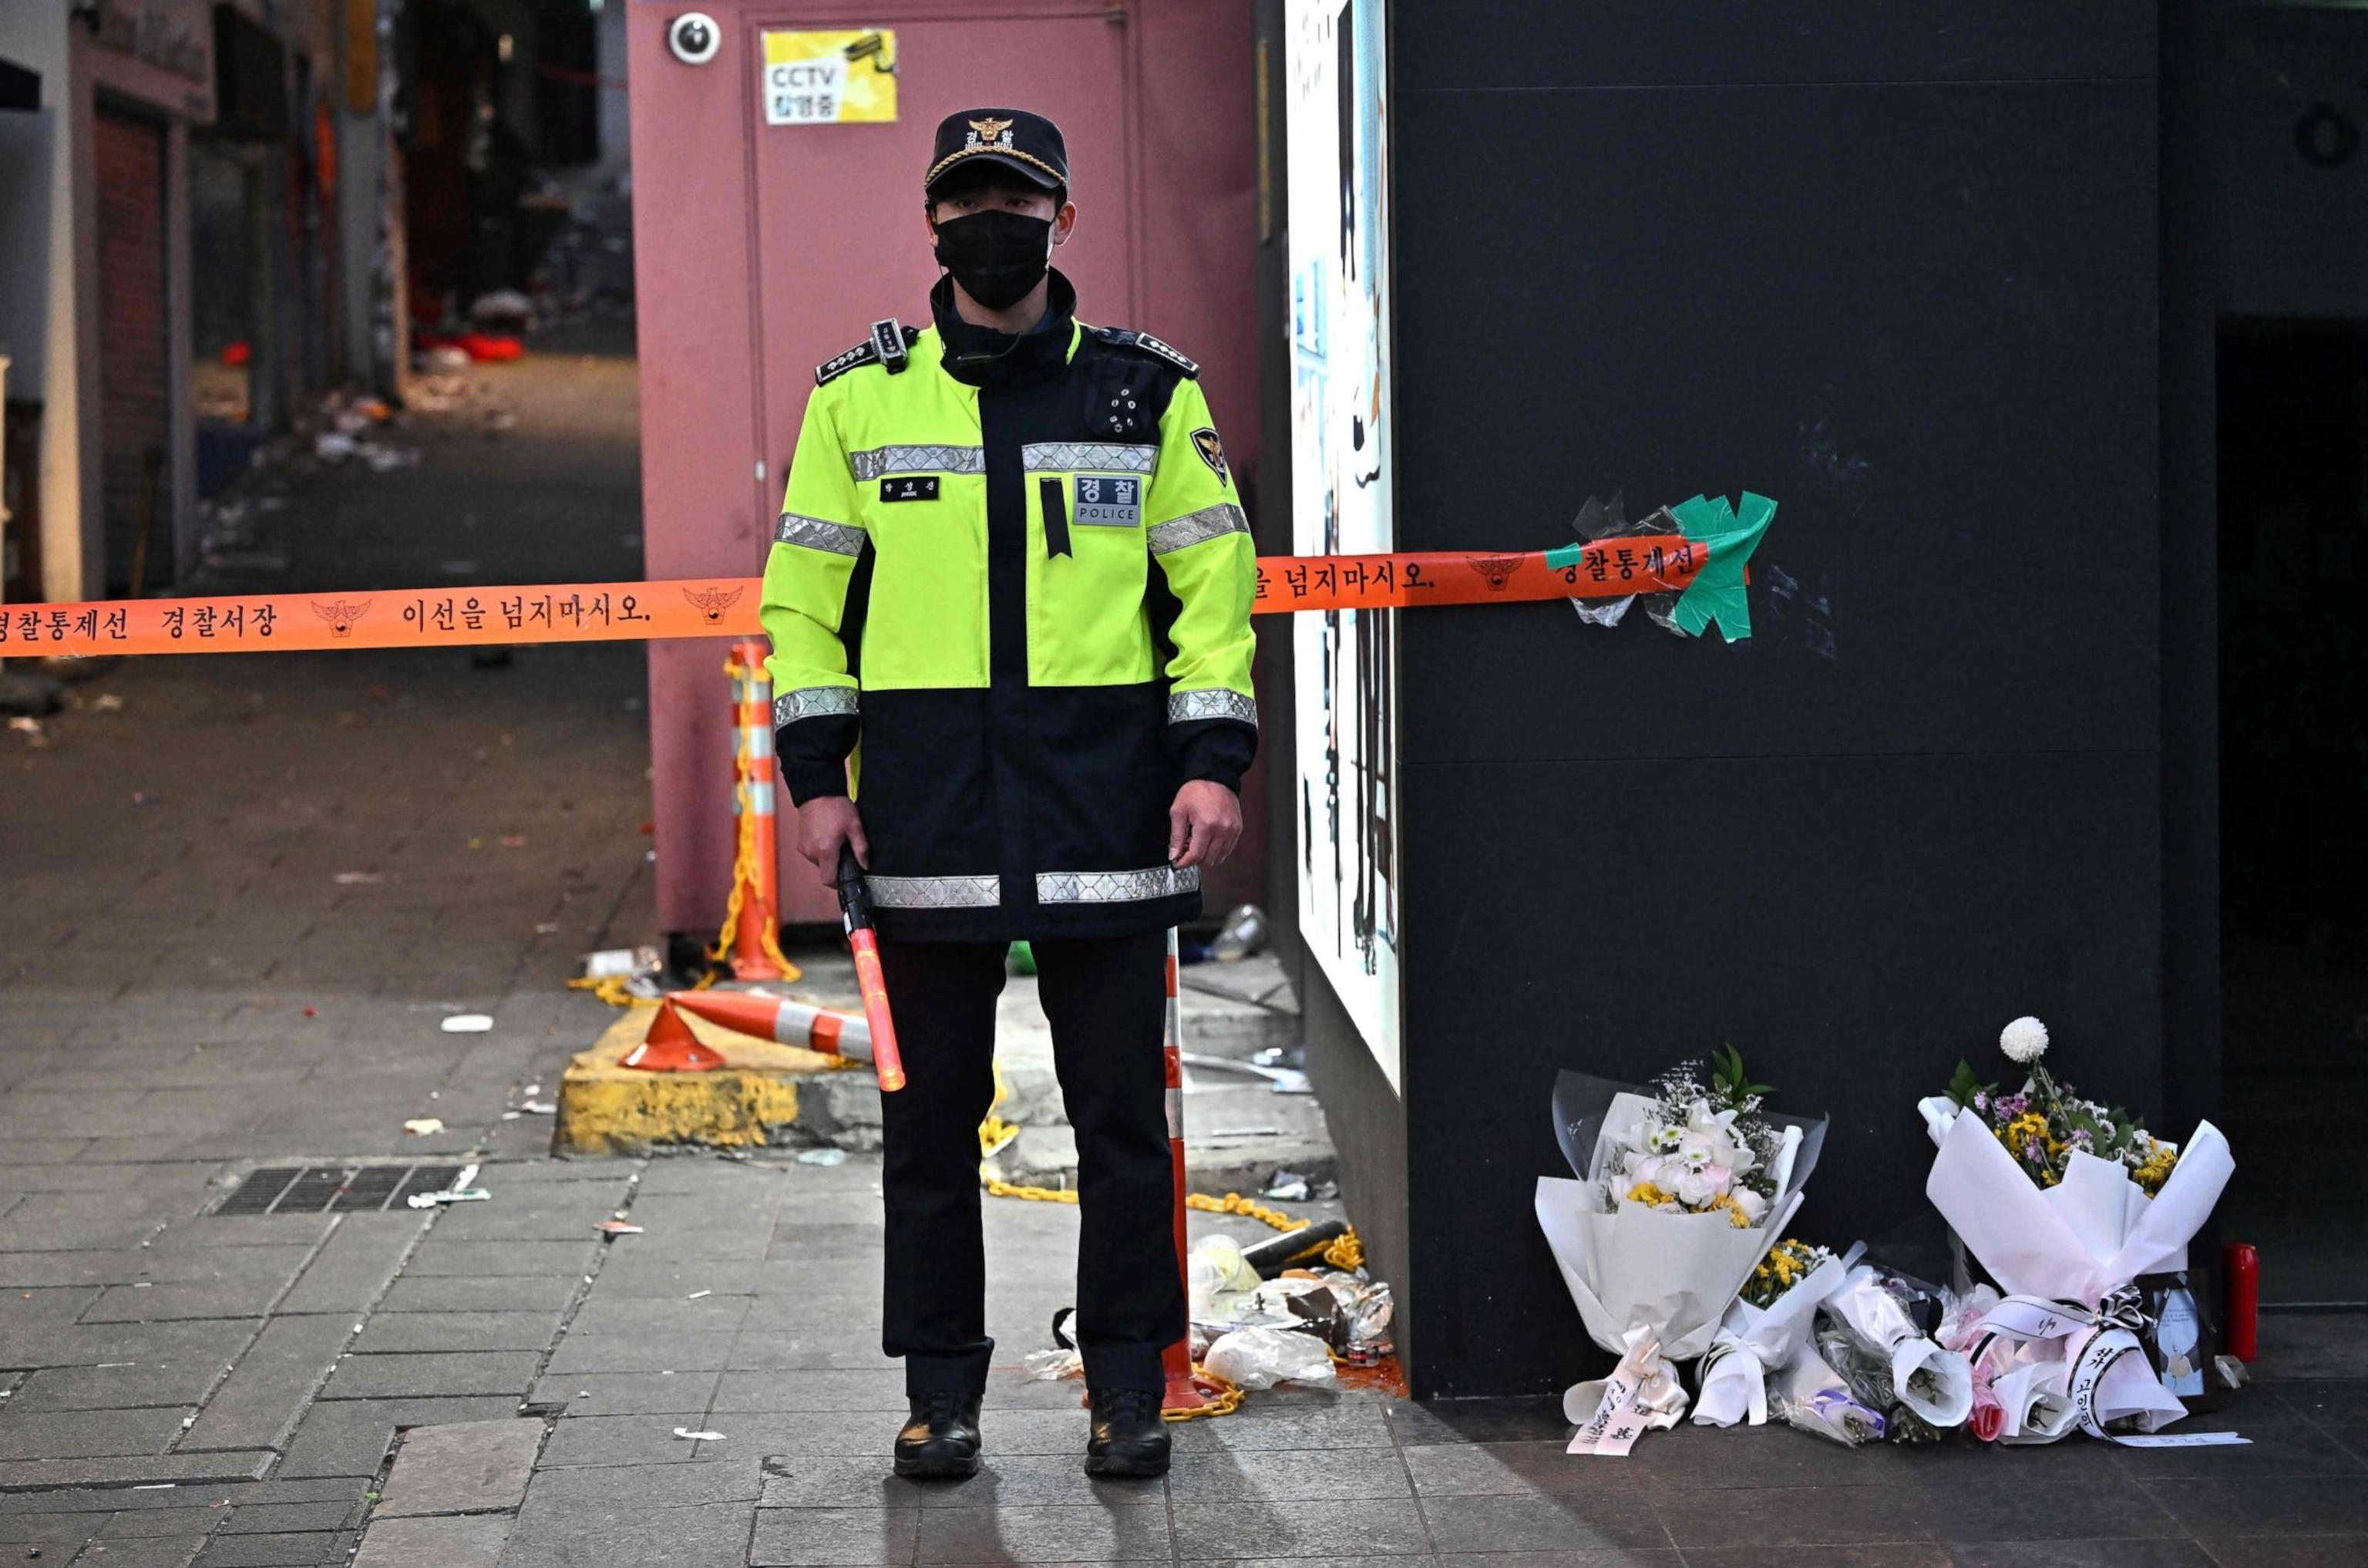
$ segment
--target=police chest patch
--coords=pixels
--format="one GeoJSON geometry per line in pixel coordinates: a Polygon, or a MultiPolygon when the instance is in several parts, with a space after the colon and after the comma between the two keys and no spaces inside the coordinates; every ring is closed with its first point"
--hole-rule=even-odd
{"type": "Polygon", "coordinates": [[[1191,431],[1190,438],[1197,452],[1223,483],[1230,483],[1227,464],[1216,432],[1208,426],[1191,431]]]}
{"type": "Polygon", "coordinates": [[[1139,525],[1141,515],[1141,479],[1134,476],[1106,476],[1083,474],[1076,476],[1075,520],[1080,525],[1133,528],[1139,525]]]}
{"type": "Polygon", "coordinates": [[[939,498],[940,477],[936,475],[901,475],[882,478],[880,482],[880,498],[882,502],[932,501],[939,498]]]}

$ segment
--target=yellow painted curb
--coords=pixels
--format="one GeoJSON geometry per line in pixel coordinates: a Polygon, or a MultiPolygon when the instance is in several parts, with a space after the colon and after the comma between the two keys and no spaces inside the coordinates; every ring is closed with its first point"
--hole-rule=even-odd
{"type": "Polygon", "coordinates": [[[634,1006],[620,1016],[590,1050],[575,1055],[561,1080],[553,1148],[558,1152],[591,1155],[636,1154],[667,1143],[737,1148],[767,1143],[767,1129],[792,1124],[798,1117],[798,1081],[848,1069],[841,1058],[746,1036],[684,1011],[680,1014],[700,1040],[723,1054],[726,1065],[707,1072],[655,1073],[623,1067],[619,1062],[643,1040],[658,1009],[634,1006]]]}

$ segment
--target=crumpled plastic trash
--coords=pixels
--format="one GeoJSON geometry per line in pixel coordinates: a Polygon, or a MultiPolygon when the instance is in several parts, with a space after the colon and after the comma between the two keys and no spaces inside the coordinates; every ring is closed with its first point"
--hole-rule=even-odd
{"type": "Polygon", "coordinates": [[[1227,1235],[1210,1235],[1196,1244],[1189,1257],[1186,1271],[1188,1292],[1195,1316],[1212,1315],[1212,1309],[1226,1296],[1255,1290],[1260,1282],[1255,1268],[1244,1258],[1239,1244],[1227,1235]]]}
{"type": "Polygon", "coordinates": [[[1056,1381],[1063,1378],[1082,1377],[1083,1366],[1081,1352],[1074,1349],[1043,1349],[1029,1353],[1022,1358],[1022,1364],[1027,1377],[1033,1381],[1056,1381]]]}
{"type": "Polygon", "coordinates": [[[1304,1174],[1278,1169],[1269,1179],[1268,1186],[1260,1192],[1259,1197],[1283,1201],[1303,1201],[1309,1199],[1311,1191],[1311,1179],[1304,1174]]]}
{"type": "Polygon", "coordinates": [[[1335,1375],[1329,1353],[1321,1338],[1295,1331],[1266,1327],[1240,1328],[1221,1336],[1212,1344],[1202,1363],[1209,1371],[1247,1390],[1262,1390],[1285,1381],[1313,1383],[1334,1381],[1335,1375]]]}
{"type": "Polygon", "coordinates": [[[833,1166],[845,1163],[848,1156],[846,1150],[837,1147],[825,1147],[801,1151],[795,1156],[796,1162],[803,1165],[824,1166],[833,1166]]]}
{"type": "Polygon", "coordinates": [[[1269,934],[1269,924],[1263,910],[1257,905],[1246,903],[1231,910],[1212,943],[1212,956],[1218,961],[1234,961],[1263,952],[1268,946],[1269,934]]]}
{"type": "Polygon", "coordinates": [[[405,1135],[432,1135],[445,1131],[445,1124],[440,1118],[428,1117],[408,1119],[402,1124],[405,1135]]]}

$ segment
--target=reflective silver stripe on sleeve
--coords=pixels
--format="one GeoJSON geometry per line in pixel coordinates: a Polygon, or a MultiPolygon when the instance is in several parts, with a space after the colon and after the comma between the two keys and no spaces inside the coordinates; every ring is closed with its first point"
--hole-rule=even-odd
{"type": "Polygon", "coordinates": [[[773,704],[773,726],[778,729],[802,719],[826,715],[857,714],[860,710],[860,698],[857,688],[848,686],[826,686],[796,689],[777,697],[773,704]]]}
{"type": "Polygon", "coordinates": [[[984,448],[940,445],[894,445],[849,452],[848,459],[853,478],[858,482],[867,482],[895,473],[980,474],[984,472],[984,448]]]}
{"type": "Polygon", "coordinates": [[[1168,721],[1171,724],[1214,719],[1228,719],[1258,727],[1256,700],[1246,695],[1222,687],[1198,690],[1171,692],[1167,706],[1168,721]]]}
{"type": "Polygon", "coordinates": [[[860,555],[866,540],[866,533],[860,528],[785,511],[778,520],[776,541],[852,557],[860,555]]]}
{"type": "Polygon", "coordinates": [[[1199,891],[1201,878],[1198,868],[1178,869],[1162,866],[1139,870],[1038,873],[1035,881],[1039,904],[1064,904],[1133,902],[1162,898],[1199,891]]]}
{"type": "Polygon", "coordinates": [[[1223,502],[1165,523],[1154,525],[1147,531],[1149,549],[1154,555],[1164,554],[1228,534],[1249,532],[1245,514],[1237,505],[1223,502]]]}
{"type": "Polygon", "coordinates": [[[901,877],[871,875],[864,880],[875,905],[885,908],[934,909],[995,907],[1000,903],[1000,878],[995,875],[971,876],[901,877]]]}
{"type": "Polygon", "coordinates": [[[1160,449],[1149,445],[1061,442],[1023,444],[1023,465],[1028,472],[1058,472],[1088,471],[1103,472],[1149,474],[1156,471],[1160,449]]]}

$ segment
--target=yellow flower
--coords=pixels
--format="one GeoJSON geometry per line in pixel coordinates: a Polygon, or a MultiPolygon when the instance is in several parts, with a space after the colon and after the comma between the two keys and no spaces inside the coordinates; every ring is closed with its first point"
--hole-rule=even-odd
{"type": "Polygon", "coordinates": [[[1640,1182],[1626,1194],[1627,1200],[1652,1205],[1656,1205],[1670,1199],[1656,1186],[1649,1182],[1640,1182]]]}
{"type": "Polygon", "coordinates": [[[2011,1151],[2020,1152],[2030,1141],[2038,1140],[2051,1142],[2045,1118],[2036,1113],[2027,1113],[2012,1120],[2007,1128],[2004,1141],[2011,1151]]]}

